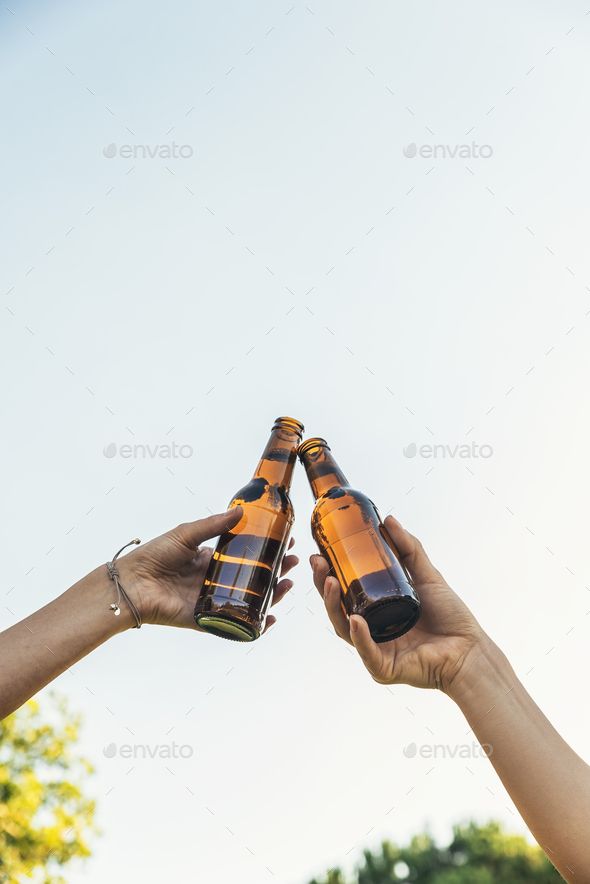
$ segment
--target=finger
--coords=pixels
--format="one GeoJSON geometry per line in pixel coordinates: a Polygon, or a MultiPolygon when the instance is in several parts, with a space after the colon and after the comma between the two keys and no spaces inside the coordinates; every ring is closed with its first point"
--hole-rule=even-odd
{"type": "Polygon", "coordinates": [[[425,583],[441,579],[440,573],[430,561],[420,541],[406,530],[394,517],[390,516],[385,519],[384,526],[394,545],[394,550],[398,553],[400,561],[407,569],[412,579],[418,583],[425,583]]]}
{"type": "Polygon", "coordinates": [[[339,582],[333,577],[328,577],[325,584],[324,593],[324,602],[328,615],[337,635],[341,638],[350,643],[350,637],[349,622],[347,617],[343,610],[339,582]]]}
{"type": "Polygon", "coordinates": [[[364,618],[358,615],[352,615],[350,619],[350,633],[353,644],[368,671],[374,676],[378,675],[381,667],[381,652],[378,645],[372,639],[367,622],[364,618]]]}
{"type": "Polygon", "coordinates": [[[242,515],[242,507],[236,506],[223,513],[213,515],[207,518],[179,525],[173,532],[183,545],[191,549],[197,547],[205,541],[218,536],[229,530],[237,524],[242,515]]]}
{"type": "Polygon", "coordinates": [[[330,566],[326,559],[322,556],[317,554],[310,557],[310,564],[312,569],[313,579],[315,585],[322,598],[324,597],[324,590],[327,577],[330,571],[330,566]]]}
{"type": "Polygon", "coordinates": [[[265,627],[264,628],[262,634],[263,635],[270,630],[270,629],[276,622],[276,618],[272,615],[268,615],[266,619],[265,627]]]}
{"type": "Polygon", "coordinates": [[[273,592],[272,603],[270,604],[274,605],[278,603],[294,585],[292,580],[288,579],[284,579],[279,581],[276,585],[273,592]]]}
{"type": "Polygon", "coordinates": [[[299,563],[299,558],[295,555],[289,555],[284,557],[281,566],[280,577],[284,576],[293,568],[299,563]]]}
{"type": "Polygon", "coordinates": [[[292,536],[289,542],[288,549],[290,549],[294,546],[295,542],[295,538],[293,537],[292,536]]]}
{"type": "Polygon", "coordinates": [[[199,546],[195,551],[195,560],[199,562],[204,561],[208,563],[214,552],[213,548],[209,546],[199,546]]]}
{"type": "Polygon", "coordinates": [[[192,567],[194,569],[200,574],[205,574],[209,566],[214,550],[210,547],[203,547],[196,550],[195,555],[188,567],[192,567]]]}

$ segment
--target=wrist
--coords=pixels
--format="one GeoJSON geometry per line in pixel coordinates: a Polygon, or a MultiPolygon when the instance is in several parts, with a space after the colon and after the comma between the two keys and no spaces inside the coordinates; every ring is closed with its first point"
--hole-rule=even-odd
{"type": "Polygon", "coordinates": [[[470,649],[448,687],[446,692],[464,712],[479,702],[485,705],[490,702],[494,696],[504,694],[511,690],[516,680],[516,676],[507,658],[487,634],[483,633],[470,649]]]}
{"type": "Polygon", "coordinates": [[[96,632],[102,642],[107,639],[134,626],[135,622],[131,612],[123,598],[120,604],[120,612],[117,616],[114,610],[109,606],[117,601],[117,595],[116,588],[107,571],[106,564],[102,564],[95,569],[67,590],[63,598],[69,601],[69,605],[79,609],[84,618],[85,628],[96,632]]]}
{"type": "MultiPolygon", "coordinates": [[[[116,563],[121,588],[131,601],[137,610],[142,624],[148,622],[146,618],[146,603],[141,587],[143,581],[138,569],[134,554],[130,554],[118,559],[116,563]]],[[[137,624],[136,619],[126,599],[122,592],[119,600],[115,582],[109,578],[111,599],[110,603],[118,603],[121,612],[115,618],[122,621],[121,625],[122,629],[135,628],[137,624]]]]}

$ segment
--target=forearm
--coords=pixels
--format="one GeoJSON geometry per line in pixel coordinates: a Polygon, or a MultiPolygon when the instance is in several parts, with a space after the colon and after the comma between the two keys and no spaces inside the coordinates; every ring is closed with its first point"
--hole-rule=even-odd
{"type": "Polygon", "coordinates": [[[134,622],[126,604],[122,602],[120,615],[116,617],[108,605],[115,600],[115,589],[104,564],[85,577],[43,608],[0,634],[0,719],[5,717],[65,670],[112,636],[133,626],[134,622]]]}
{"type": "Polygon", "coordinates": [[[504,655],[491,641],[486,640],[450,692],[464,714],[481,744],[486,745],[490,760],[534,836],[563,876],[569,881],[590,881],[590,844],[587,833],[590,822],[590,768],[564,741],[534,702],[518,679],[504,655]]]}

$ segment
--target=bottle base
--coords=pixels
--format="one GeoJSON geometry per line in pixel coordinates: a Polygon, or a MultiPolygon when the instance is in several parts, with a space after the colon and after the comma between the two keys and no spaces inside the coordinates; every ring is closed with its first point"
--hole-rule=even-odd
{"type": "Polygon", "coordinates": [[[195,620],[198,626],[203,630],[218,637],[241,642],[250,642],[259,638],[260,632],[254,627],[242,621],[221,616],[209,614],[195,614],[195,620]]]}
{"type": "Polygon", "coordinates": [[[406,596],[385,600],[369,607],[361,613],[368,624],[372,639],[377,643],[384,643],[400,637],[410,630],[418,621],[420,614],[420,603],[406,596]]]}

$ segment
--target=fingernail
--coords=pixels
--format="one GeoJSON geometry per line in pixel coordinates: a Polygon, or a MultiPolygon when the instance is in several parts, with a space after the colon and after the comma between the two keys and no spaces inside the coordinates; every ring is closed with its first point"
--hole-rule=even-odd
{"type": "Polygon", "coordinates": [[[355,633],[358,629],[358,623],[354,616],[352,616],[349,621],[351,632],[355,633]]]}

